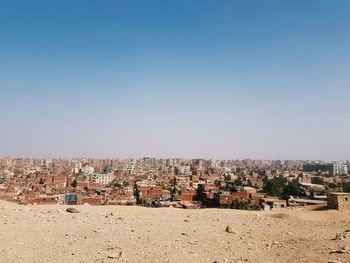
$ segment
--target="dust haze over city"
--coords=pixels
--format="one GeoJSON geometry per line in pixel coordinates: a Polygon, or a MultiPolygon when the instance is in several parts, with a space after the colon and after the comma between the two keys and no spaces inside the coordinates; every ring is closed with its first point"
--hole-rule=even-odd
{"type": "Polygon", "coordinates": [[[341,263],[350,262],[350,139],[349,105],[350,93],[350,2],[346,0],[277,1],[179,0],[84,1],[0,0],[0,193],[0,262],[225,262],[316,262],[341,263]]]}

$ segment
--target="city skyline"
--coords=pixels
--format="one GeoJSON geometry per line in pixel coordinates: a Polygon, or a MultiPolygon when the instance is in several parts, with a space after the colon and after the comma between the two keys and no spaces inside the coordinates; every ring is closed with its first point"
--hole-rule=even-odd
{"type": "Polygon", "coordinates": [[[6,1],[1,3],[0,14],[1,33],[0,50],[0,88],[1,94],[0,113],[0,156],[69,157],[90,156],[100,158],[118,158],[151,156],[169,158],[179,156],[184,158],[225,159],[336,160],[348,160],[350,155],[349,112],[350,54],[348,50],[350,43],[350,1],[219,1],[154,1],[150,2],[136,1],[128,2],[60,1],[55,3],[35,0],[31,1],[6,1]]]}
{"type": "Polygon", "coordinates": [[[124,157],[104,157],[82,156],[73,156],[69,157],[63,156],[47,156],[43,157],[37,156],[15,156],[3,155],[5,156],[0,156],[0,158],[9,158],[15,160],[47,160],[103,160],[124,161],[128,160],[139,161],[145,159],[153,159],[157,161],[164,160],[171,160],[192,161],[197,160],[225,162],[226,161],[253,161],[272,162],[276,162],[280,161],[283,162],[287,161],[307,163],[349,163],[350,161],[346,159],[340,160],[333,160],[311,159],[264,159],[242,158],[238,158],[220,159],[212,158],[190,157],[156,157],[152,156],[124,157]]]}

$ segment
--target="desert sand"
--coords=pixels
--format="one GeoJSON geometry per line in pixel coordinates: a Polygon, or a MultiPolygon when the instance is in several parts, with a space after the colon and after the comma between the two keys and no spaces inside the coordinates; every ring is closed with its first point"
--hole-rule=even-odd
{"type": "Polygon", "coordinates": [[[74,206],[80,213],[68,213],[65,209],[72,206],[49,205],[37,206],[23,206],[0,201],[0,241],[1,247],[0,258],[1,262],[107,262],[236,262],[344,262],[350,262],[350,240],[345,236],[339,240],[334,240],[337,234],[350,229],[350,212],[341,212],[333,210],[319,211],[310,211],[303,209],[286,209],[278,211],[245,211],[225,209],[186,210],[171,208],[155,208],[108,206],[74,206]],[[225,231],[228,225],[232,229],[229,232],[225,231]]]}

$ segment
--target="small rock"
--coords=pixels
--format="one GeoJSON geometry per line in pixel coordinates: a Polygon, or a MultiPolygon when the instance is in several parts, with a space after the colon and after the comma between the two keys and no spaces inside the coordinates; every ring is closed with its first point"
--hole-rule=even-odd
{"type": "Polygon", "coordinates": [[[108,258],[113,259],[120,257],[119,256],[119,254],[115,253],[113,254],[108,255],[108,258]]]}
{"type": "Polygon", "coordinates": [[[342,248],[342,249],[346,251],[350,251],[350,248],[345,246],[342,248]]]}
{"type": "Polygon", "coordinates": [[[108,258],[113,259],[120,259],[122,255],[122,252],[118,253],[115,253],[108,255],[108,258]]]}
{"type": "Polygon", "coordinates": [[[335,254],[335,253],[339,254],[343,254],[347,253],[347,251],[342,249],[338,249],[340,250],[332,250],[331,249],[330,254],[335,254]]]}
{"type": "Polygon", "coordinates": [[[350,239],[350,230],[346,230],[342,233],[337,233],[335,238],[333,239],[336,240],[343,240],[350,239]]]}
{"type": "Polygon", "coordinates": [[[227,233],[234,233],[235,235],[236,231],[232,228],[233,227],[227,226],[225,230],[227,233]]]}
{"type": "Polygon", "coordinates": [[[66,211],[70,213],[79,213],[79,211],[77,209],[73,208],[67,208],[66,211]]]}
{"type": "Polygon", "coordinates": [[[105,215],[106,218],[111,217],[115,216],[114,215],[113,213],[109,213],[105,215]]]}

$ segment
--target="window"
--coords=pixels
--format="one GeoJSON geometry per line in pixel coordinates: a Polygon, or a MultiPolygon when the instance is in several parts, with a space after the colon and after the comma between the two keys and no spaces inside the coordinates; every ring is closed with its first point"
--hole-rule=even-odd
{"type": "Polygon", "coordinates": [[[345,196],[344,201],[348,202],[350,200],[348,199],[350,198],[346,197],[345,196]]]}

